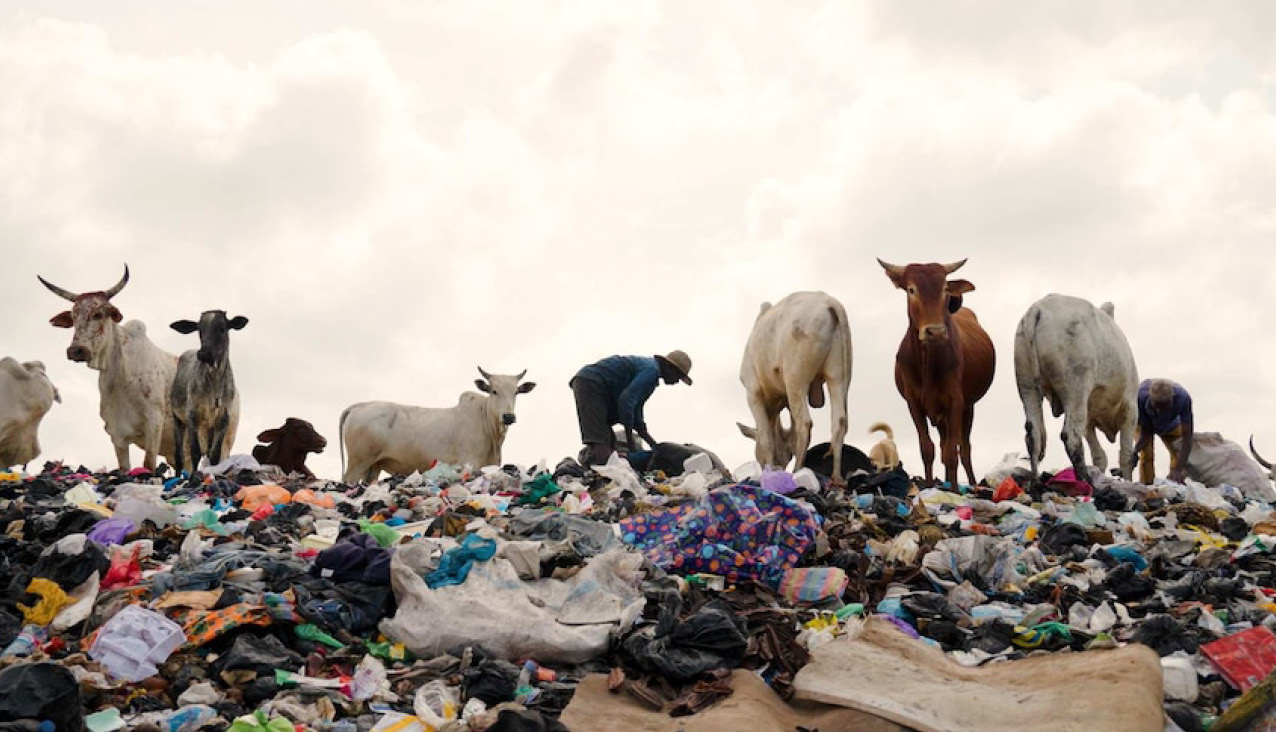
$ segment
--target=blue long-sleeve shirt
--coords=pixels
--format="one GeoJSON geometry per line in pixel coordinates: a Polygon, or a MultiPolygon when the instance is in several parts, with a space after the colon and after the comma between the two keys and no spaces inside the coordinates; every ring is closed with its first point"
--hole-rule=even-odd
{"type": "Polygon", "coordinates": [[[624,427],[645,432],[646,426],[643,410],[644,405],[659,383],[660,375],[659,365],[654,357],[616,355],[581,368],[574,378],[588,378],[603,384],[609,397],[609,411],[624,427]]]}

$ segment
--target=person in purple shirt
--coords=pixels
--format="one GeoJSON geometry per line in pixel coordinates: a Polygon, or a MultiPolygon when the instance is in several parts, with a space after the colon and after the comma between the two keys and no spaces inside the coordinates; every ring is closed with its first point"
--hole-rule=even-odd
{"type": "Polygon", "coordinates": [[[1138,423],[1138,436],[1134,449],[1139,466],[1140,483],[1151,484],[1155,477],[1153,436],[1160,436],[1170,454],[1171,462],[1168,480],[1182,483],[1191,452],[1194,432],[1192,402],[1190,395],[1181,385],[1167,379],[1149,379],[1141,382],[1137,397],[1138,423]]]}
{"type": "Polygon", "coordinates": [[[623,425],[629,449],[634,450],[633,436],[635,432],[650,445],[658,444],[649,433],[643,412],[644,405],[662,379],[669,386],[678,382],[692,383],[688,373],[691,367],[691,358],[682,350],[675,350],[664,356],[611,356],[581,368],[569,383],[574,393],[582,440],[585,446],[581,453],[581,463],[590,465],[605,463],[615,450],[616,438],[611,425],[623,425]]]}

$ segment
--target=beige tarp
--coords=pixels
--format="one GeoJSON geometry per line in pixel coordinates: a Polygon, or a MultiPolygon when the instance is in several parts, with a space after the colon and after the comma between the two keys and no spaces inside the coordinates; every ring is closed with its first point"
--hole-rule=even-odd
{"type": "Polygon", "coordinates": [[[624,692],[612,693],[607,690],[607,676],[591,674],[581,682],[571,702],[560,719],[571,730],[620,730],[634,732],[793,732],[799,725],[822,732],[901,732],[901,726],[859,711],[812,702],[785,703],[758,677],[750,671],[736,670],[732,677],[733,695],[695,715],[676,718],[650,709],[624,692]]]}
{"type": "Polygon", "coordinates": [[[924,732],[980,730],[984,732],[1060,731],[1093,732],[1163,732],[1161,667],[1156,652],[1137,643],[1119,649],[1074,653],[1056,653],[1010,662],[991,663],[977,668],[962,667],[934,648],[906,636],[886,620],[871,619],[856,640],[838,639],[818,647],[794,681],[797,698],[864,711],[924,732]]]}

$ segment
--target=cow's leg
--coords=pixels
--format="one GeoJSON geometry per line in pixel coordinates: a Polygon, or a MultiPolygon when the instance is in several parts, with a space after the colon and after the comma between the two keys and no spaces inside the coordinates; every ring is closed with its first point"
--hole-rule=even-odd
{"type": "MultiPolygon", "coordinates": [[[[790,386],[787,394],[792,425],[792,432],[794,463],[794,470],[798,470],[803,466],[805,454],[809,448],[813,423],[807,401],[807,388],[795,389],[790,386]]],[[[785,465],[777,465],[776,468],[785,468],[785,465]]]]}
{"type": "Polygon", "coordinates": [[[198,422],[194,419],[192,414],[192,418],[189,422],[190,426],[187,431],[189,454],[189,470],[193,475],[198,469],[200,460],[203,455],[199,439],[201,430],[198,422]]]}
{"type": "Polygon", "coordinates": [[[128,442],[112,438],[113,445],[115,452],[119,469],[126,472],[131,469],[129,450],[130,446],[128,442]]]}
{"type": "Polygon", "coordinates": [[[777,432],[778,416],[770,414],[761,396],[752,395],[749,399],[749,406],[756,426],[755,447],[755,458],[759,464],[765,467],[776,462],[776,451],[774,443],[777,438],[777,432]]]}
{"type": "Polygon", "coordinates": [[[162,437],[163,427],[162,420],[154,420],[154,423],[148,426],[144,434],[143,441],[144,458],[143,465],[146,469],[152,471],[156,468],[159,449],[162,443],[162,437]]]}
{"type": "Polygon", "coordinates": [[[1034,478],[1038,475],[1040,461],[1044,458],[1047,442],[1045,433],[1043,405],[1044,396],[1038,388],[1034,387],[1020,389],[1020,397],[1025,415],[1025,444],[1029,458],[1031,471],[1034,478]]]}
{"type": "Polygon", "coordinates": [[[173,422],[174,444],[175,453],[173,457],[174,461],[174,469],[179,475],[184,468],[185,448],[184,442],[186,430],[184,424],[175,416],[173,422]]]}
{"type": "Polygon", "coordinates": [[[924,469],[925,481],[929,484],[934,483],[933,472],[933,463],[935,451],[934,443],[930,435],[926,416],[922,411],[920,404],[915,404],[910,401],[908,406],[918,437],[921,456],[924,469]]]}
{"type": "Polygon", "coordinates": [[[973,426],[974,404],[966,406],[963,411],[961,439],[959,448],[961,462],[964,467],[970,485],[973,486],[977,483],[972,466],[971,435],[973,426]]]}
{"type": "Polygon", "coordinates": [[[844,475],[841,462],[842,458],[842,448],[848,426],[847,403],[847,385],[829,381],[828,386],[830,390],[831,432],[831,447],[833,454],[834,475],[832,479],[833,484],[840,486],[845,485],[844,475]]]}
{"type": "Polygon", "coordinates": [[[959,448],[962,438],[961,428],[963,416],[960,411],[950,407],[949,412],[939,424],[941,462],[944,467],[946,481],[952,489],[956,490],[958,483],[959,448]]]}
{"type": "Polygon", "coordinates": [[[223,457],[223,448],[230,422],[229,414],[222,414],[216,421],[208,442],[208,452],[210,463],[215,466],[220,463],[223,457]]]}
{"type": "Polygon", "coordinates": [[[1086,397],[1075,396],[1076,392],[1086,392],[1082,389],[1076,389],[1073,393],[1064,403],[1064,422],[1061,436],[1067,454],[1076,474],[1078,480],[1088,480],[1089,476],[1084,452],[1082,436],[1088,422],[1088,413],[1086,397]]]}
{"type": "Polygon", "coordinates": [[[1119,438],[1119,466],[1122,479],[1129,482],[1132,478],[1134,463],[1134,455],[1133,446],[1137,420],[1135,415],[1136,409],[1127,409],[1126,418],[1121,428],[1119,438]]]}
{"type": "Polygon", "coordinates": [[[1085,438],[1090,449],[1092,463],[1095,467],[1098,475],[1106,475],[1108,464],[1108,460],[1105,449],[1098,436],[1098,432],[1094,424],[1087,425],[1085,438]]]}

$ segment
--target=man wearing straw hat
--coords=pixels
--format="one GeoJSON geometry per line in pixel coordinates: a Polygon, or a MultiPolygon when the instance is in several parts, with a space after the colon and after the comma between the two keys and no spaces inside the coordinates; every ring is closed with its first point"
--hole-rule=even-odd
{"type": "Polygon", "coordinates": [[[684,351],[674,350],[666,355],[644,356],[611,356],[581,368],[569,383],[574,393],[582,440],[585,446],[580,455],[582,465],[605,464],[617,445],[612,425],[619,424],[624,428],[628,447],[633,450],[635,433],[651,445],[658,444],[648,431],[643,412],[644,405],[661,381],[670,386],[680,381],[689,385],[693,382],[689,376],[692,361],[684,351]]]}

